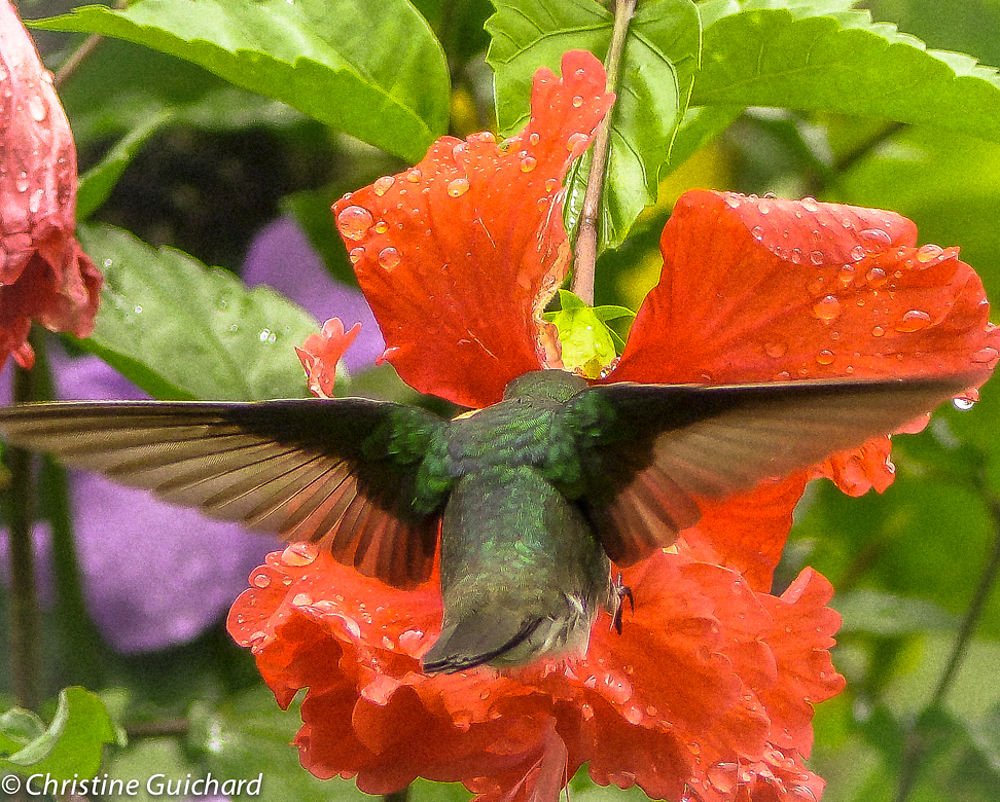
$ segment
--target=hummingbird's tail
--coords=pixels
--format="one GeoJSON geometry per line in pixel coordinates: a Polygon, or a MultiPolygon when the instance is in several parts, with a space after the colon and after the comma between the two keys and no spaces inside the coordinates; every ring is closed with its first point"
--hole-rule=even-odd
{"type": "Polygon", "coordinates": [[[452,673],[495,661],[515,649],[529,639],[543,621],[542,616],[518,622],[507,615],[482,611],[475,613],[445,627],[430,651],[422,659],[423,670],[428,673],[452,673]]]}

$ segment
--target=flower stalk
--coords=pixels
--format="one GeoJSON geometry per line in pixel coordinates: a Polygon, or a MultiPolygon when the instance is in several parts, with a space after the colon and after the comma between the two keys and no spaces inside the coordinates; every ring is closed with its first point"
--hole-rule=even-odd
{"type": "MultiPolygon", "coordinates": [[[[41,631],[39,610],[36,592],[32,529],[35,494],[31,453],[22,449],[10,446],[5,459],[11,476],[7,496],[10,548],[10,660],[13,690],[17,704],[28,709],[37,709],[41,697],[40,686],[41,666],[39,644],[41,631]]],[[[25,403],[35,399],[35,378],[32,371],[17,367],[14,376],[14,403],[25,403]]],[[[32,337],[32,347],[39,348],[38,338],[32,337]]]]}
{"type": "MultiPolygon", "coordinates": [[[[594,305],[594,288],[598,250],[598,222],[600,211],[600,204],[610,147],[610,134],[613,112],[607,114],[597,129],[592,150],[592,157],[580,219],[574,257],[574,268],[571,290],[588,305],[594,305]]],[[[617,91],[628,28],[636,7],[636,0],[614,0],[614,26],[606,64],[607,88],[610,93],[617,91]]]]}
{"type": "MultiPolygon", "coordinates": [[[[932,710],[941,707],[959,671],[988,600],[1000,576],[1000,499],[989,488],[980,471],[976,483],[976,489],[987,504],[994,535],[991,553],[978,582],[963,619],[948,661],[926,709],[932,710]]],[[[915,785],[927,746],[915,725],[907,734],[903,749],[903,760],[894,802],[907,802],[915,785]]]]}

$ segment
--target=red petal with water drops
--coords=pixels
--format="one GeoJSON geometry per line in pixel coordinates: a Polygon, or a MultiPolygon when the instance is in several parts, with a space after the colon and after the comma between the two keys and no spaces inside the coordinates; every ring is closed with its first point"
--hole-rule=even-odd
{"type": "MultiPolygon", "coordinates": [[[[981,281],[971,268],[957,258],[957,248],[916,247],[916,227],[896,213],[818,202],[810,198],[794,201],[698,190],[687,193],[679,200],[660,240],[665,264],[660,283],[650,292],[640,309],[614,380],[635,378],[716,383],[838,377],[879,378],[978,372],[984,382],[995,367],[1000,349],[1000,330],[988,323],[988,307],[981,281]]],[[[885,444],[871,444],[874,451],[856,459],[844,488],[855,494],[873,483],[883,488],[892,478],[885,444]]],[[[843,464],[825,468],[829,476],[844,476],[843,464]]]]}
{"type": "Polygon", "coordinates": [[[662,551],[628,570],[624,579],[635,596],[635,610],[626,609],[623,634],[615,633],[605,612],[596,621],[587,658],[543,662],[502,674],[485,666],[453,675],[423,675],[418,664],[440,629],[441,604],[437,578],[411,592],[395,590],[339,564],[310,544],[292,544],[252,573],[250,587],[234,604],[227,624],[232,637],[253,651],[263,677],[286,707],[300,689],[307,689],[302,707],[303,725],[296,740],[304,767],[321,777],[356,777],[361,790],[382,795],[402,788],[418,776],[461,783],[488,802],[551,799],[579,767],[589,761],[591,775],[599,784],[639,785],[653,797],[681,798],[688,790],[715,802],[746,798],[737,794],[754,788],[754,798],[794,800],[793,788],[809,787],[819,797],[823,784],[801,766],[810,746],[812,705],[841,690],[843,679],[832,670],[828,652],[839,618],[825,607],[831,588],[819,575],[807,570],[781,598],[755,591],[737,572],[662,551]]]}
{"type": "Polygon", "coordinates": [[[677,544],[682,553],[700,561],[724,566],[738,570],[755,590],[766,591],[771,587],[773,573],[779,561],[791,527],[793,511],[803,492],[806,480],[805,473],[800,473],[779,482],[768,482],[751,491],[719,500],[698,500],[703,515],[696,525],[682,532],[677,544]]]}
{"type": "Polygon", "coordinates": [[[90,335],[97,309],[102,278],[75,239],[76,154],[69,125],[54,89],[51,74],[43,67],[33,44],[8,0],[0,0],[0,142],[4,143],[0,151],[0,365],[11,353],[22,366],[30,367],[34,357],[26,339],[33,319],[52,330],[70,332],[81,337],[90,335]]]}
{"type": "Polygon", "coordinates": [[[301,348],[296,346],[295,351],[306,373],[308,386],[314,396],[322,398],[333,398],[337,364],[360,332],[361,324],[357,323],[349,330],[345,332],[343,322],[338,318],[331,318],[325,322],[320,333],[309,335],[301,348]]]}
{"type": "Polygon", "coordinates": [[[610,108],[614,96],[605,91],[605,73],[598,59],[585,51],[572,51],[563,57],[561,79],[545,68],[535,73],[531,102],[532,115],[523,133],[498,144],[491,134],[476,134],[463,141],[450,137],[439,139],[416,167],[394,176],[386,176],[334,203],[333,212],[361,285],[388,343],[385,355],[406,382],[417,389],[469,406],[482,406],[498,401],[508,380],[543,365],[559,366],[558,347],[553,329],[540,318],[543,309],[568,270],[569,248],[562,220],[564,193],[561,184],[570,163],[588,147],[594,130],[610,108]]]}

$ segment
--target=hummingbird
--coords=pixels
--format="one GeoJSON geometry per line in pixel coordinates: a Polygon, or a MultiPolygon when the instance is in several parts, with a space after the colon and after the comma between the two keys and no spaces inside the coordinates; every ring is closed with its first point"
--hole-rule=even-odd
{"type": "Polygon", "coordinates": [[[98,471],[121,483],[154,490],[161,498],[295,541],[314,542],[339,561],[395,587],[409,588],[429,579],[440,543],[441,634],[421,660],[425,672],[456,672],[486,663],[500,669],[586,652],[593,623],[603,607],[620,627],[620,605],[629,591],[612,578],[612,564],[624,568],[673,543],[680,532],[700,520],[699,500],[724,498],[822,461],[831,453],[857,447],[870,437],[891,432],[984,379],[978,372],[912,379],[866,380],[837,379],[718,385],[617,383],[591,385],[577,374],[550,369],[527,372],[508,383],[501,401],[450,420],[414,406],[357,398],[247,402],[97,401],[27,404],[0,409],[0,431],[18,446],[53,453],[69,466],[98,471]]]}

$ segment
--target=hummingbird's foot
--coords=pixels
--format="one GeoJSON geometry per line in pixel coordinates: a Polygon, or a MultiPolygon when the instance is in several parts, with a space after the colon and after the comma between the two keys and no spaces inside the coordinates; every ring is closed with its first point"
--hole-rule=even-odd
{"type": "Polygon", "coordinates": [[[614,611],[612,615],[612,626],[619,635],[622,633],[622,627],[624,599],[628,599],[631,610],[634,614],[635,608],[634,596],[630,587],[624,584],[622,574],[619,572],[615,581],[612,585],[612,590],[616,597],[616,602],[614,611]]]}

